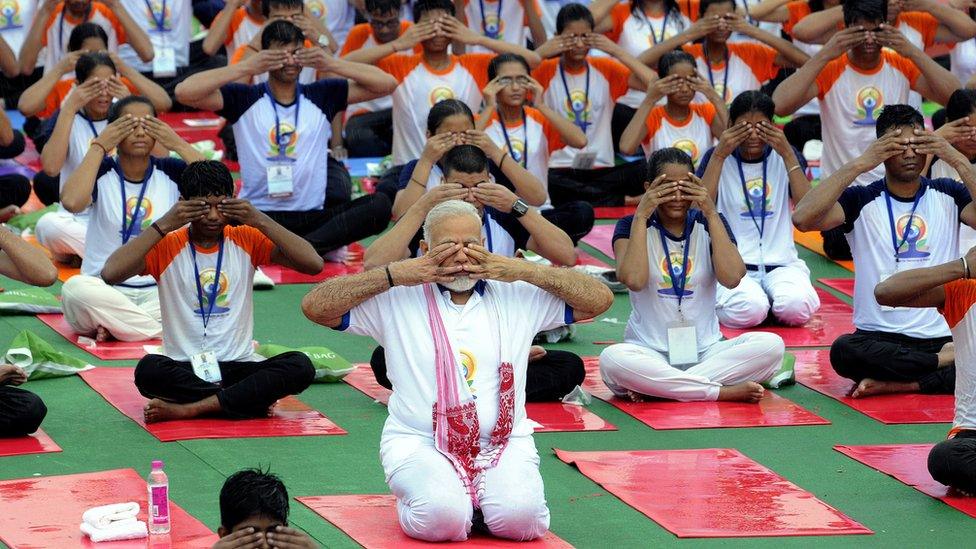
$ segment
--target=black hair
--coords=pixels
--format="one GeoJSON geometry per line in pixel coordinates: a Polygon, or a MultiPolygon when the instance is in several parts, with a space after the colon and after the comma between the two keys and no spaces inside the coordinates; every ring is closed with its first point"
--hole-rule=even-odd
{"type": "Polygon", "coordinates": [[[578,3],[571,3],[563,6],[559,11],[556,18],[556,33],[561,34],[567,25],[576,21],[584,21],[588,23],[592,30],[596,27],[595,22],[592,14],[588,8],[578,3]]]}
{"type": "Polygon", "coordinates": [[[951,122],[971,115],[976,108],[976,90],[961,88],[952,93],[946,105],[945,109],[946,121],[951,122]]]}
{"type": "Polygon", "coordinates": [[[876,123],[876,137],[880,138],[890,129],[894,127],[905,126],[914,126],[924,130],[924,120],[921,114],[914,108],[908,105],[895,104],[885,106],[878,117],[876,123]]]}
{"type": "MultiPolygon", "coordinates": [[[[185,199],[196,197],[221,196],[233,197],[234,191],[234,182],[230,171],[225,164],[219,161],[209,160],[204,160],[191,163],[183,171],[178,186],[181,196],[185,199]]],[[[230,528],[238,522],[228,524],[224,521],[223,526],[230,528]]],[[[221,499],[222,515],[224,510],[223,493],[221,499]]],[[[285,519],[287,516],[287,504],[285,510],[285,519]]]]}
{"type": "Polygon", "coordinates": [[[427,128],[430,135],[434,135],[437,129],[443,122],[447,118],[454,115],[466,115],[474,124],[474,116],[470,108],[467,104],[456,99],[446,99],[435,104],[430,110],[427,119],[427,128]]]}
{"type": "Polygon", "coordinates": [[[651,154],[647,161],[647,181],[652,182],[662,173],[665,165],[670,164],[679,164],[688,166],[688,172],[694,172],[694,165],[690,156],[685,152],[680,149],[673,147],[668,147],[657,150],[651,154]]]}
{"type": "Polygon", "coordinates": [[[303,0],[265,0],[262,4],[262,13],[265,18],[269,17],[272,6],[284,8],[299,8],[304,9],[304,4],[303,0]]]}
{"type": "Polygon", "coordinates": [[[277,20],[268,24],[264,29],[261,36],[261,49],[267,49],[273,44],[280,44],[284,45],[293,44],[304,44],[304,35],[302,30],[292,22],[284,20],[277,20]]]}
{"type": "MultiPolygon", "coordinates": [[[[219,498],[221,525],[226,529],[230,530],[254,515],[262,515],[280,521],[286,526],[289,513],[289,497],[284,483],[274,474],[256,469],[246,469],[237,472],[227,478],[221,490],[219,498]]],[[[195,166],[206,163],[224,165],[215,161],[206,161],[192,164],[187,167],[183,178],[195,166]]]]}
{"type": "Polygon", "coordinates": [[[497,76],[500,66],[506,63],[519,63],[525,68],[527,73],[531,73],[531,69],[525,58],[523,56],[513,53],[505,53],[495,56],[489,63],[487,71],[489,81],[494,80],[497,76]]]}
{"type": "Polygon", "coordinates": [[[736,4],[735,0],[701,0],[699,6],[699,17],[704,17],[704,15],[709,6],[716,4],[731,3],[735,9],[736,4]]]}
{"type": "Polygon", "coordinates": [[[884,22],[887,18],[887,11],[888,5],[887,0],[852,0],[842,2],[843,16],[845,27],[849,27],[853,25],[855,20],[878,21],[884,22]]]}
{"type": "Polygon", "coordinates": [[[76,81],[81,84],[88,79],[94,69],[100,66],[109,66],[115,74],[117,71],[115,64],[107,53],[98,52],[86,53],[81,55],[76,63],[75,70],[76,81]]]}
{"type": "Polygon", "coordinates": [[[366,0],[365,3],[366,13],[386,13],[393,12],[399,14],[401,7],[401,0],[366,0]]]}
{"type": "Polygon", "coordinates": [[[674,66],[683,63],[690,64],[694,69],[696,66],[695,58],[688,53],[682,50],[672,50],[663,55],[658,62],[658,72],[661,78],[669,75],[670,69],[674,66]]]}
{"type": "Polygon", "coordinates": [[[461,173],[470,174],[482,173],[488,170],[488,159],[483,150],[473,145],[460,145],[453,148],[446,153],[440,162],[441,169],[445,177],[456,171],[461,173]]]}
{"type": "MultiPolygon", "coordinates": [[[[676,16],[680,15],[680,11],[677,0],[664,0],[664,14],[671,14],[676,16]]],[[[643,0],[631,0],[630,5],[631,3],[630,9],[631,13],[637,13],[642,11],[642,5],[643,0]]]]}
{"type": "Polygon", "coordinates": [[[108,47],[109,41],[106,31],[100,25],[89,22],[77,25],[71,32],[69,36],[69,41],[67,47],[67,52],[73,52],[81,49],[84,41],[90,38],[100,38],[108,47]]]}
{"type": "Polygon", "coordinates": [[[455,4],[450,0],[417,0],[413,5],[412,10],[413,22],[418,22],[425,13],[432,11],[444,11],[451,16],[455,16],[455,4]]]}
{"type": "Polygon", "coordinates": [[[812,13],[817,13],[815,12],[823,11],[825,8],[824,4],[824,0],[809,0],[808,5],[812,13]]]}
{"type": "Polygon", "coordinates": [[[729,122],[731,126],[738,118],[751,112],[758,112],[764,115],[768,119],[772,120],[774,115],[775,105],[770,96],[763,92],[758,90],[753,90],[740,93],[732,102],[729,108],[729,122]]]}
{"type": "Polygon", "coordinates": [[[139,103],[149,106],[153,116],[155,117],[157,113],[155,107],[149,99],[143,96],[135,95],[129,95],[113,103],[109,108],[107,116],[108,123],[112,123],[120,117],[124,109],[131,104],[139,103]]]}

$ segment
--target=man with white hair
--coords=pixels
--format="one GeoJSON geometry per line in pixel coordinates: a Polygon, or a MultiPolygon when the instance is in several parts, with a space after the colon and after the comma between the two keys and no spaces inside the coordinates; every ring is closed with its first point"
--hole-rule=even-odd
{"type": "Polygon", "coordinates": [[[461,541],[467,538],[477,511],[485,526],[494,536],[518,540],[536,539],[546,532],[549,522],[538,458],[524,406],[527,362],[532,338],[538,331],[597,316],[613,302],[612,294],[601,282],[573,270],[542,266],[488,252],[482,233],[482,220],[473,204],[449,199],[432,208],[425,220],[420,257],[398,261],[360,274],[326,280],[303,298],[303,311],[310,320],[333,328],[375,338],[386,350],[388,373],[394,387],[379,450],[387,481],[397,500],[398,521],[406,535],[428,541],[461,541]]]}

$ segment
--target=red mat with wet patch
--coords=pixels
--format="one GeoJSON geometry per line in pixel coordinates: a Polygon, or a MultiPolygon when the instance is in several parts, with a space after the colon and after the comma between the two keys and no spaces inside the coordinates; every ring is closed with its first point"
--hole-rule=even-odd
{"type": "Polygon", "coordinates": [[[82,513],[88,508],[114,503],[132,501],[140,503],[139,520],[147,521],[147,488],[145,480],[133,469],[118,469],[89,473],[0,481],[0,539],[12,549],[84,547],[88,548],[141,549],[161,543],[166,547],[193,548],[210,547],[218,538],[205,525],[186,512],[171,500],[170,509],[172,529],[170,535],[146,539],[112,542],[92,543],[79,530],[82,513]]]}
{"type": "Polygon", "coordinates": [[[950,495],[950,489],[932,478],[927,469],[927,458],[933,444],[906,444],[900,445],[853,446],[838,445],[834,446],[835,450],[891,477],[970,516],[976,518],[976,498],[961,496],[954,492],[950,495]]]}
{"type": "Polygon", "coordinates": [[[42,430],[39,430],[32,435],[13,438],[0,438],[0,457],[42,453],[61,452],[62,448],[42,430]]]}
{"type": "Polygon", "coordinates": [[[564,462],[576,466],[582,474],[680,538],[748,537],[771,536],[808,536],[870,534],[874,532],[735,449],[714,449],[572,452],[556,449],[556,456],[564,462]]]}
{"type": "Polygon", "coordinates": [[[157,339],[135,342],[114,341],[98,342],[88,345],[79,341],[79,335],[75,333],[62,314],[38,314],[36,318],[69,341],[68,342],[102,360],[138,360],[147,354],[145,346],[157,346],[162,344],[161,340],[157,339]]]}
{"type": "Polygon", "coordinates": [[[848,396],[855,385],[853,381],[839,376],[830,365],[829,351],[808,351],[791,351],[796,356],[795,371],[797,381],[807,387],[836,400],[865,415],[882,423],[891,424],[947,423],[952,421],[954,416],[954,396],[911,393],[891,394],[873,396],[855,399],[848,396]]]}
{"type": "Polygon", "coordinates": [[[587,375],[583,386],[590,394],[607,402],[637,420],[656,430],[755,427],[818,425],[829,425],[829,421],[768,390],[758,404],[737,402],[681,402],[666,400],[653,400],[637,403],[615,397],[599,376],[599,357],[583,357],[587,375]]]}
{"type": "Polygon", "coordinates": [[[268,437],[332,435],[347,433],[322,414],[294,397],[286,397],[278,402],[270,417],[241,420],[217,418],[201,418],[146,424],[143,415],[144,406],[148,400],[139,393],[134,384],[134,368],[109,368],[103,367],[79,373],[80,377],[114,407],[161,441],[166,442],[181,440],[268,437]]]}
{"type": "MultiPolygon", "coordinates": [[[[536,433],[554,432],[597,431],[618,430],[614,425],[604,420],[584,407],[565,404],[558,402],[549,402],[545,403],[526,403],[526,411],[528,418],[540,424],[541,428],[535,429],[536,433]]],[[[386,405],[392,392],[378,384],[368,364],[358,364],[354,370],[342,380],[369,397],[382,404],[386,405]]]]}
{"type": "Polygon", "coordinates": [[[817,281],[841,293],[850,297],[853,297],[854,293],[854,278],[822,278],[817,281]]]}
{"type": "Polygon", "coordinates": [[[749,329],[735,329],[722,326],[721,330],[724,337],[730,339],[751,331],[760,331],[774,333],[782,337],[787,347],[811,347],[830,346],[839,336],[854,332],[854,327],[852,321],[853,310],[851,306],[821,288],[816,288],[822,306],[805,326],[784,326],[776,324],[768,323],[749,329]]]}
{"type": "Polygon", "coordinates": [[[358,242],[349,246],[347,259],[344,263],[326,262],[322,271],[314,275],[309,275],[295,271],[289,268],[274,264],[264,265],[260,269],[277,284],[314,284],[333,277],[359,273],[363,271],[363,259],[364,249],[358,242]]]}
{"type": "Polygon", "coordinates": [[[410,538],[403,533],[399,525],[395,508],[395,497],[391,495],[344,495],[340,496],[316,496],[295,498],[300,502],[341,530],[359,544],[367,549],[436,547],[495,548],[506,547],[532,549],[568,549],[574,547],[550,532],[541,539],[529,542],[515,542],[474,534],[465,542],[451,543],[430,543],[410,538]]]}

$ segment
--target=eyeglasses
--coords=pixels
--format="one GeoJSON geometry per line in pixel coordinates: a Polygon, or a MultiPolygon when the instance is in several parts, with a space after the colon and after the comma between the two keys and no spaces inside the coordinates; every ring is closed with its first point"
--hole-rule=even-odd
{"type": "Polygon", "coordinates": [[[509,86],[515,83],[519,84],[521,86],[528,86],[530,83],[530,79],[526,76],[521,75],[516,77],[502,77],[498,79],[498,83],[503,86],[509,86]]]}
{"type": "Polygon", "coordinates": [[[399,18],[381,19],[371,18],[369,22],[371,26],[378,28],[396,28],[400,26],[400,22],[399,18]]]}

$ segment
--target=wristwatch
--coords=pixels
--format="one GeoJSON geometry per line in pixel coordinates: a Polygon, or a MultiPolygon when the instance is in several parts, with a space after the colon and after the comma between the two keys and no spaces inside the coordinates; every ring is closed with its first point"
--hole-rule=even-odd
{"type": "Polygon", "coordinates": [[[323,33],[319,35],[317,42],[319,46],[328,51],[330,43],[329,39],[327,35],[323,33]]]}
{"type": "Polygon", "coordinates": [[[528,211],[529,207],[525,201],[520,198],[519,197],[513,205],[511,213],[516,218],[520,218],[525,215],[528,211]]]}

